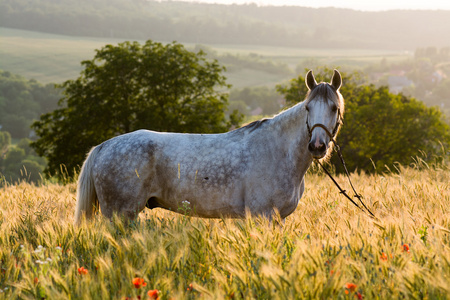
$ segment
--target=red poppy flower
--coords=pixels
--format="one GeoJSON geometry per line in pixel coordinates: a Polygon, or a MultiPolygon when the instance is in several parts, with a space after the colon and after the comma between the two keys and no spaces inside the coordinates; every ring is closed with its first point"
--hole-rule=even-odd
{"type": "Polygon", "coordinates": [[[149,297],[149,299],[153,299],[157,300],[159,299],[158,294],[158,290],[154,289],[156,290],[149,290],[147,293],[149,297]]]}
{"type": "Polygon", "coordinates": [[[83,275],[84,275],[88,274],[88,270],[86,268],[82,267],[81,267],[79,268],[78,269],[78,274],[83,275]]]}
{"type": "Polygon", "coordinates": [[[409,253],[410,251],[409,246],[407,244],[403,244],[402,247],[402,252],[405,252],[409,253]]]}
{"type": "Polygon", "coordinates": [[[250,234],[250,237],[256,240],[259,238],[254,234],[250,234]]]}
{"type": "Polygon", "coordinates": [[[380,257],[381,260],[386,261],[388,260],[388,258],[387,254],[383,252],[381,256],[380,257]]]}
{"type": "Polygon", "coordinates": [[[34,279],[34,284],[37,284],[39,280],[38,279],[36,276],[34,279]]]}
{"type": "Polygon", "coordinates": [[[355,294],[355,296],[358,300],[362,300],[363,298],[362,294],[358,292],[355,294]]]}
{"type": "Polygon", "coordinates": [[[138,289],[142,287],[144,287],[148,284],[143,280],[145,279],[137,277],[133,279],[132,282],[135,287],[136,288],[138,289]]]}
{"type": "Polygon", "coordinates": [[[357,287],[357,285],[353,283],[347,283],[345,286],[345,288],[351,292],[355,291],[357,287]]]}

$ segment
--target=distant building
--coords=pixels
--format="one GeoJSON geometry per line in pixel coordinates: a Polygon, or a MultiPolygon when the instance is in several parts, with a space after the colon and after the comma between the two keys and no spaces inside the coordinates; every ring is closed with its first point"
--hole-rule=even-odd
{"type": "Polygon", "coordinates": [[[443,72],[444,71],[438,70],[434,72],[433,71],[432,78],[433,79],[431,79],[433,83],[440,83],[443,79],[447,77],[445,73],[443,72]]]}
{"type": "Polygon", "coordinates": [[[401,92],[402,92],[403,88],[412,86],[414,84],[412,80],[410,80],[405,76],[389,76],[388,79],[388,84],[390,92],[397,94],[401,92]]]}

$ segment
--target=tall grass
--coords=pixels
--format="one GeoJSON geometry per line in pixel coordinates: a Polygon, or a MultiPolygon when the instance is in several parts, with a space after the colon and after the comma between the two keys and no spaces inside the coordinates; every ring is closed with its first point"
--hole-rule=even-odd
{"type": "MultiPolygon", "coordinates": [[[[294,213],[286,219],[284,227],[260,218],[249,218],[242,220],[216,220],[192,218],[159,209],[144,211],[137,220],[126,224],[117,217],[110,221],[98,216],[94,221],[75,227],[73,223],[75,184],[60,185],[52,184],[36,187],[25,183],[0,188],[0,299],[148,299],[147,291],[157,289],[160,299],[297,299],[307,298],[334,299],[388,299],[395,298],[450,299],[450,170],[444,165],[431,167],[418,160],[415,168],[399,167],[399,172],[380,175],[353,174],[353,181],[379,220],[373,221],[354,207],[346,199],[339,195],[329,179],[317,174],[308,174],[305,193],[294,213]],[[135,277],[144,279],[146,286],[137,289],[132,282],[135,277]]],[[[338,176],[338,180],[344,183],[346,179],[338,176]]]]}

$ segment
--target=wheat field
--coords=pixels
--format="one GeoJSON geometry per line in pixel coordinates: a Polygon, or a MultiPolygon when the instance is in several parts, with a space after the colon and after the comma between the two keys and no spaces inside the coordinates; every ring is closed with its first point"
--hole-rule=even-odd
{"type": "MultiPolygon", "coordinates": [[[[125,223],[117,217],[110,221],[98,216],[93,221],[74,227],[75,184],[60,185],[48,183],[38,187],[24,183],[0,188],[0,299],[311,299],[450,299],[450,169],[448,164],[433,167],[419,161],[414,167],[399,167],[397,172],[389,172],[382,175],[352,174],[354,184],[379,220],[370,219],[339,194],[329,179],[320,174],[308,173],[306,180],[306,191],[296,210],[282,225],[255,217],[239,220],[193,218],[158,209],[143,211],[137,221],[125,223]]],[[[344,177],[338,176],[338,181],[346,186],[344,177]]]]}

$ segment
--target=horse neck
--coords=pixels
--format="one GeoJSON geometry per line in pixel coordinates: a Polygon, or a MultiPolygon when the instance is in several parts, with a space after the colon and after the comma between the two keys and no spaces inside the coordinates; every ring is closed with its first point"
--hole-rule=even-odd
{"type": "Polygon", "coordinates": [[[306,125],[307,112],[304,106],[305,102],[301,102],[277,115],[273,119],[273,123],[275,134],[283,140],[290,154],[294,156],[297,160],[302,161],[312,160],[311,156],[308,150],[309,137],[306,125]]]}

